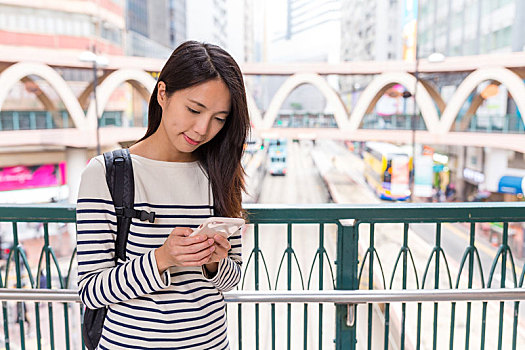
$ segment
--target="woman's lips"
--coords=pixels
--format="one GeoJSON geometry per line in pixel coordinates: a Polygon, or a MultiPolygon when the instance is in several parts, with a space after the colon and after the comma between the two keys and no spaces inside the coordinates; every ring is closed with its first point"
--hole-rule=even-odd
{"type": "Polygon", "coordinates": [[[201,142],[197,141],[196,141],[192,139],[185,134],[183,134],[184,137],[187,142],[191,145],[195,146],[199,144],[201,142]]]}

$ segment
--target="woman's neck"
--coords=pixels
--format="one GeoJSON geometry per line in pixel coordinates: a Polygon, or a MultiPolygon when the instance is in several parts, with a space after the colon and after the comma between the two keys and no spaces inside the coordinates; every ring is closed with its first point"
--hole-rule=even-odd
{"type": "Polygon", "coordinates": [[[133,145],[129,148],[131,154],[135,154],[142,157],[155,160],[173,162],[189,162],[197,160],[193,153],[182,153],[174,150],[168,140],[162,140],[166,138],[159,137],[158,131],[146,139],[139,142],[133,145]]]}

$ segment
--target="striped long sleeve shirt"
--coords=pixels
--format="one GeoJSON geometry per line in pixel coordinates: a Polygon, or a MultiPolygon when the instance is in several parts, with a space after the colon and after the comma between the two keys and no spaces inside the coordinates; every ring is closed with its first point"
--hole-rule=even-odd
{"type": "Polygon", "coordinates": [[[132,218],[127,245],[127,261],[121,261],[115,266],[114,255],[116,232],[116,216],[110,193],[105,180],[105,169],[103,157],[99,156],[91,160],[82,175],[77,206],[77,242],[80,298],[87,308],[108,307],[99,348],[105,349],[228,349],[226,311],[222,292],[230,290],[238,284],[241,274],[241,235],[239,231],[230,237],[231,248],[227,258],[220,261],[217,273],[209,279],[202,267],[171,267],[161,275],[157,268],[154,250],[162,245],[174,227],[196,228],[200,223],[213,214],[211,191],[207,177],[197,162],[163,162],[132,155],[135,185],[135,208],[156,213],[155,223],[143,222],[132,218]]]}

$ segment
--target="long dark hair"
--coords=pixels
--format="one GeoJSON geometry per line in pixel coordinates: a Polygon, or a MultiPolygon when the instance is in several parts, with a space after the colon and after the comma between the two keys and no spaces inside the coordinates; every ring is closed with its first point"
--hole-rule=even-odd
{"type": "MultiPolygon", "coordinates": [[[[243,77],[240,69],[236,62],[225,50],[215,45],[193,41],[186,41],[176,48],[161,71],[158,80],[166,83],[166,93],[169,98],[175,91],[187,88],[214,79],[220,78],[228,87],[231,97],[231,109],[224,126],[214,138],[194,151],[196,156],[208,175],[213,193],[215,215],[237,217],[243,213],[241,202],[242,194],[245,190],[244,173],[241,163],[243,148],[250,125],[243,77]]],[[[162,109],[157,100],[158,88],[158,82],[149,101],[148,126],[145,136],[140,141],[144,140],[155,133],[160,124],[162,116],[162,109]]]]}

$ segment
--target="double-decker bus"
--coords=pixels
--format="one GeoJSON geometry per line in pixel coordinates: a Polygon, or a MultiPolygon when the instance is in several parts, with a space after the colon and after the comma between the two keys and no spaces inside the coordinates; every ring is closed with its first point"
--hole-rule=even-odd
{"type": "Polygon", "coordinates": [[[287,169],[287,159],[286,144],[286,140],[270,140],[269,144],[268,153],[268,170],[271,175],[286,175],[287,169]]]}
{"type": "Polygon", "coordinates": [[[363,153],[364,165],[364,174],[365,180],[372,188],[379,198],[387,200],[398,200],[402,201],[410,198],[409,180],[410,158],[407,153],[397,146],[391,144],[378,142],[367,142],[363,153]]]}

